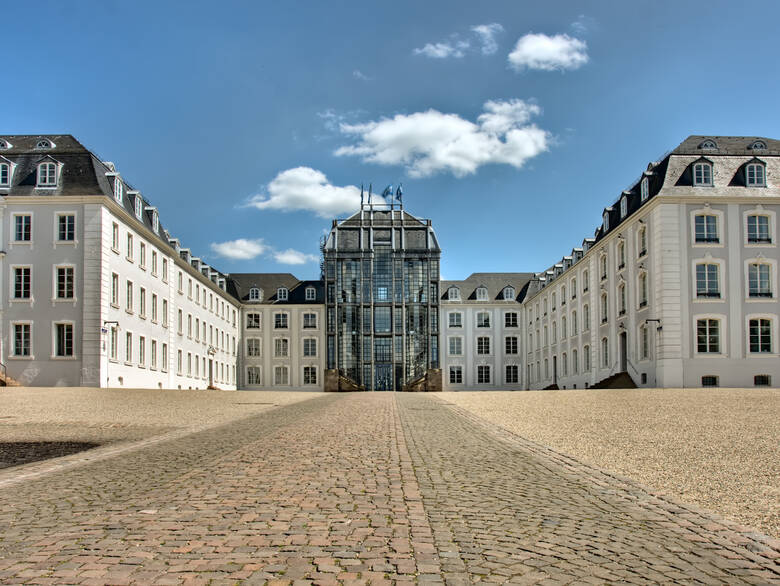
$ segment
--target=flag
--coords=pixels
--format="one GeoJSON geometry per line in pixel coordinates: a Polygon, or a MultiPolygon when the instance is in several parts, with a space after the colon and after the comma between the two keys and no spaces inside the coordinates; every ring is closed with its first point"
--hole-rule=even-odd
{"type": "Polygon", "coordinates": [[[396,197],[399,202],[403,201],[402,200],[403,192],[402,188],[402,184],[399,183],[398,187],[396,191],[396,197]]]}
{"type": "Polygon", "coordinates": [[[364,202],[364,186],[365,185],[361,184],[361,191],[360,195],[361,199],[361,207],[363,206],[364,202]]]}
{"type": "Polygon", "coordinates": [[[382,195],[383,198],[389,197],[392,197],[393,192],[393,188],[392,184],[390,184],[383,190],[382,195]]]}

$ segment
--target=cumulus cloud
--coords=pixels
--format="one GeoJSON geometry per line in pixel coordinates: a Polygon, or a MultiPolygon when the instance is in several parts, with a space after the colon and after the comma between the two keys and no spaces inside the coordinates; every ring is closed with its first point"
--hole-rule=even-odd
{"type": "Polygon", "coordinates": [[[509,63],[516,71],[521,71],[527,68],[547,71],[576,69],[588,62],[587,44],[583,41],[564,34],[550,35],[529,33],[520,38],[517,42],[514,49],[508,56],[509,63]]]}
{"type": "Polygon", "coordinates": [[[450,57],[461,58],[465,56],[466,50],[470,47],[470,43],[466,41],[453,41],[455,42],[427,43],[423,48],[414,48],[414,54],[423,55],[430,58],[442,59],[450,57]]]}
{"type": "Polygon", "coordinates": [[[241,239],[217,243],[212,243],[210,246],[213,252],[219,256],[226,258],[237,260],[251,260],[263,254],[269,250],[268,246],[264,243],[262,239],[241,239]]]}
{"type": "Polygon", "coordinates": [[[529,159],[547,150],[550,140],[550,133],[530,123],[531,117],[540,114],[539,106],[519,99],[487,101],[483,107],[484,112],[473,122],[454,114],[443,113],[433,109],[408,115],[404,114],[360,124],[340,124],[341,133],[356,137],[356,144],[342,146],[334,152],[338,156],[357,156],[368,162],[384,165],[404,165],[410,177],[430,176],[440,172],[449,172],[458,178],[473,173],[481,166],[488,164],[508,164],[519,169],[529,159]]]}
{"type": "Polygon", "coordinates": [[[312,262],[318,262],[320,258],[315,255],[308,254],[292,249],[286,249],[288,250],[274,252],[273,257],[279,264],[300,265],[312,262]]]}
{"type": "Polygon", "coordinates": [[[372,78],[368,76],[361,71],[357,69],[354,69],[352,73],[353,77],[365,81],[370,81],[372,78]]]}
{"type": "Polygon", "coordinates": [[[354,186],[346,186],[342,187],[331,185],[324,174],[317,170],[302,166],[280,172],[266,187],[266,192],[252,196],[245,205],[261,210],[272,209],[283,211],[311,211],[321,217],[330,218],[342,213],[351,212],[357,209],[360,203],[360,190],[354,186]]]}
{"type": "Polygon", "coordinates": [[[496,23],[492,23],[490,24],[477,25],[471,27],[471,31],[476,34],[480,42],[482,55],[491,55],[497,52],[498,46],[495,37],[504,30],[500,24],[496,23]]]}

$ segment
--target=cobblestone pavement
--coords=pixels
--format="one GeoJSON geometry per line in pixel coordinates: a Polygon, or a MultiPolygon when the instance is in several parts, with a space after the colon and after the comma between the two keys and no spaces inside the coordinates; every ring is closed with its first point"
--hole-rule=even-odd
{"type": "Polygon", "coordinates": [[[506,581],[521,583],[687,582],[722,583],[769,583],[780,580],[777,544],[722,521],[656,498],[632,483],[609,476],[502,431],[432,396],[379,394],[327,395],[268,411],[218,427],[146,445],[108,458],[34,477],[0,489],[0,583],[170,584],[187,583],[382,583],[506,581]]]}

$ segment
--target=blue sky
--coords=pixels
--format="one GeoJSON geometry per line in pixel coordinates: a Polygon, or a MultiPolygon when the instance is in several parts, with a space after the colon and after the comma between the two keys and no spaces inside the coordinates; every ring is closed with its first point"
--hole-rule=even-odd
{"type": "Polygon", "coordinates": [[[343,218],[354,205],[361,182],[379,189],[403,181],[406,210],[432,220],[443,248],[442,277],[456,280],[477,271],[540,271],[592,234],[602,212],[648,165],[691,134],[780,136],[773,96],[780,95],[775,52],[780,3],[757,2],[748,11],[735,2],[525,2],[516,1],[274,2],[80,2],[13,3],[4,7],[5,52],[1,134],[70,133],[106,160],[161,210],[162,223],[187,246],[225,272],[292,272],[302,278],[318,278],[317,243],[335,215],[343,218]]]}

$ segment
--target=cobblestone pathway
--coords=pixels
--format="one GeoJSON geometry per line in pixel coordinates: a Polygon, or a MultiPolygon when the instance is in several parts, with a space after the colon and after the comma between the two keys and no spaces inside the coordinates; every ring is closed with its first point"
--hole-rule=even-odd
{"type": "Polygon", "coordinates": [[[656,499],[642,490],[495,429],[431,396],[385,394],[329,395],[266,412],[222,426],[146,446],[107,459],[40,476],[0,489],[0,583],[139,583],[382,583],[503,581],[557,583],[649,582],[768,583],[779,579],[777,550],[724,524],[656,499]]]}

